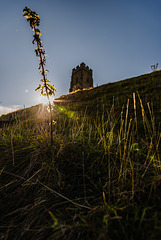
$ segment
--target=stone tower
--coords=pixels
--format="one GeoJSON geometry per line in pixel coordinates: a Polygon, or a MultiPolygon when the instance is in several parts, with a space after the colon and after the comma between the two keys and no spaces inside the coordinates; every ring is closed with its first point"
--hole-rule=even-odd
{"type": "Polygon", "coordinates": [[[93,73],[92,69],[89,69],[88,65],[87,67],[83,61],[82,63],[72,70],[72,74],[71,79],[69,92],[71,92],[79,89],[82,90],[86,88],[87,89],[93,87],[93,73]]]}

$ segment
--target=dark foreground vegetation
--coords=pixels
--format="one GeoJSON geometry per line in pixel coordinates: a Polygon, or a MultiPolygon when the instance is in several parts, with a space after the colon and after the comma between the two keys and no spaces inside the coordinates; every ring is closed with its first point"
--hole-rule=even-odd
{"type": "Polygon", "coordinates": [[[155,113],[151,102],[143,106],[141,99],[137,96],[139,104],[135,102],[135,98],[127,102],[120,112],[115,110],[114,103],[109,109],[100,104],[102,114],[96,114],[92,118],[84,112],[71,111],[67,106],[55,106],[53,110],[54,122],[53,143],[51,147],[49,132],[48,115],[45,108],[41,105],[15,113],[10,115],[10,124],[0,129],[0,240],[44,240],[48,239],[55,240],[92,239],[108,240],[161,239],[161,183],[160,140],[161,134],[159,121],[155,119],[155,113]]]}

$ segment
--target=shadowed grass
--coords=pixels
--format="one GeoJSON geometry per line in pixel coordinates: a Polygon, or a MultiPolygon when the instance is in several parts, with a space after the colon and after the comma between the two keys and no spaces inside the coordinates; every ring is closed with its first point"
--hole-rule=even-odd
{"type": "MultiPolygon", "coordinates": [[[[114,101],[110,110],[104,107],[101,115],[97,114],[95,118],[88,116],[86,111],[82,114],[70,110],[64,106],[54,108],[53,113],[55,123],[53,134],[54,138],[52,147],[50,143],[48,117],[38,120],[35,116],[31,121],[19,117],[8,127],[1,129],[0,140],[0,213],[0,234],[1,239],[41,239],[90,239],[150,239],[159,239],[161,235],[161,217],[160,204],[161,198],[160,139],[161,135],[159,122],[155,122],[155,114],[152,110],[151,106],[148,102],[146,110],[138,93],[137,95],[141,105],[136,109],[135,96],[123,107],[121,112],[115,111],[114,101]]],[[[40,108],[37,113],[35,109],[36,116],[38,112],[44,115],[40,108]]]]}

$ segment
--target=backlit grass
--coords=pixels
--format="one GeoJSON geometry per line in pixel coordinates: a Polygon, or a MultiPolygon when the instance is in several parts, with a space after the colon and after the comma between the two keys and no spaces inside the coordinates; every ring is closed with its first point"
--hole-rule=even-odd
{"type": "Polygon", "coordinates": [[[0,239],[22,239],[26,240],[65,239],[113,239],[161,239],[161,211],[160,207],[161,197],[161,174],[160,151],[160,140],[161,134],[159,121],[155,119],[155,114],[150,103],[144,105],[139,94],[134,94],[132,99],[128,100],[121,111],[116,111],[115,102],[108,108],[101,104],[101,112],[92,117],[88,113],[88,109],[81,113],[64,106],[55,106],[53,112],[54,120],[53,145],[50,144],[48,115],[42,120],[37,118],[44,110],[40,108],[34,108],[33,120],[28,120],[20,115],[9,125],[0,130],[0,213],[0,239]],[[137,95],[137,104],[135,99],[137,95]]]}

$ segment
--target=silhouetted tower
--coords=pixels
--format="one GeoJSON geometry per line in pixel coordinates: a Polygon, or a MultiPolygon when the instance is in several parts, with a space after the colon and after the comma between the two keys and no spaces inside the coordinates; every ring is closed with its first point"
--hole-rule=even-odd
{"type": "Polygon", "coordinates": [[[72,70],[72,74],[71,79],[69,92],[70,92],[80,89],[80,90],[87,89],[93,87],[93,73],[92,69],[88,69],[90,68],[84,64],[86,63],[83,62],[82,63],[72,70]]]}

